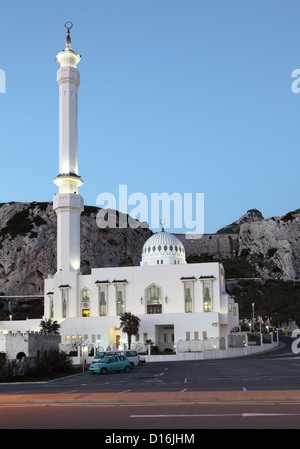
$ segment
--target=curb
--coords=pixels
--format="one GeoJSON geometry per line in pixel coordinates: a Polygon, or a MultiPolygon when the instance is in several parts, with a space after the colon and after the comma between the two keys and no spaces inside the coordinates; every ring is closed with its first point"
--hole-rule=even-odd
{"type": "Polygon", "coordinates": [[[117,393],[76,395],[67,394],[61,395],[25,395],[9,395],[9,398],[4,395],[0,395],[0,405],[27,404],[104,404],[111,403],[115,404],[130,403],[176,403],[189,402],[191,403],[218,402],[222,403],[227,402],[231,403],[236,402],[280,402],[284,401],[293,402],[300,402],[300,391],[291,390],[291,391],[250,391],[212,392],[205,392],[197,393],[193,392],[185,393],[153,393],[149,394],[145,393],[125,393],[121,395],[117,393]]]}

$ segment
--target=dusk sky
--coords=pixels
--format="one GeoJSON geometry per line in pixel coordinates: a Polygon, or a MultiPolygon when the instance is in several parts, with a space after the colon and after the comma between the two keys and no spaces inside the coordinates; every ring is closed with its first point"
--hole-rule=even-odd
{"type": "Polygon", "coordinates": [[[86,205],[95,206],[98,194],[109,192],[118,197],[119,185],[127,185],[128,195],[140,192],[150,199],[152,193],[204,193],[204,233],[212,233],[240,218],[248,209],[257,208],[266,217],[283,215],[300,207],[299,190],[300,140],[300,94],[292,92],[292,72],[300,67],[300,0],[122,0],[50,1],[18,1],[1,3],[0,48],[0,71],[6,75],[6,93],[0,93],[1,202],[51,201],[57,189],[52,180],[58,175],[58,90],[56,75],[59,65],[54,58],[65,46],[65,21],[74,22],[71,32],[72,49],[83,56],[78,66],[81,77],[79,92],[79,173],[85,184],[79,189],[86,205]]]}

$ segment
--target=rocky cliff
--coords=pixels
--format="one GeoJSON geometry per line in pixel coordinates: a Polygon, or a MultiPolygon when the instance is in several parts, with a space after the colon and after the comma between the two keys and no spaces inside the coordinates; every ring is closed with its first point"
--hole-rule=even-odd
{"type": "Polygon", "coordinates": [[[260,221],[244,223],[240,226],[239,235],[238,256],[246,256],[250,263],[255,266],[258,274],[264,279],[272,278],[284,280],[293,280],[300,279],[300,209],[288,213],[282,217],[272,217],[264,219],[260,221]]]}
{"type": "MultiPolygon", "coordinates": [[[[52,208],[52,203],[10,203],[2,204],[0,208],[0,295],[34,295],[43,293],[43,281],[48,275],[56,273],[56,215],[52,208]]],[[[81,271],[84,275],[90,273],[92,267],[127,266],[139,265],[143,245],[152,233],[149,229],[140,228],[136,229],[129,227],[122,229],[99,229],[96,223],[97,208],[87,206],[81,216],[81,256],[82,262],[81,271]]],[[[117,226],[119,216],[117,212],[117,226]]]]}
{"type": "MultiPolygon", "coordinates": [[[[249,211],[240,219],[214,234],[204,235],[202,239],[186,239],[184,235],[179,235],[186,249],[187,258],[190,262],[195,257],[201,257],[200,261],[219,260],[234,264],[233,277],[256,277],[290,280],[300,279],[300,210],[289,213],[282,217],[263,218],[260,212],[254,209],[249,211]]],[[[0,295],[30,295],[43,294],[43,282],[45,277],[56,272],[56,215],[53,211],[51,203],[34,203],[10,203],[0,204],[0,295]]],[[[96,223],[97,208],[87,206],[81,217],[81,272],[88,275],[93,267],[139,265],[143,245],[152,233],[148,228],[99,229],[96,223]]]]}
{"type": "Polygon", "coordinates": [[[284,216],[278,217],[263,218],[262,214],[257,209],[251,209],[237,221],[221,229],[215,234],[204,235],[201,239],[192,240],[178,235],[184,243],[189,263],[214,260],[222,261],[225,267],[226,277],[258,277],[264,280],[268,279],[287,280],[300,280],[300,209],[288,213],[284,216]]]}
{"type": "Polygon", "coordinates": [[[250,209],[241,218],[234,222],[232,224],[220,229],[217,233],[218,234],[238,233],[242,225],[242,224],[246,223],[248,224],[254,222],[259,222],[263,220],[264,218],[260,211],[256,209],[250,209]]]}

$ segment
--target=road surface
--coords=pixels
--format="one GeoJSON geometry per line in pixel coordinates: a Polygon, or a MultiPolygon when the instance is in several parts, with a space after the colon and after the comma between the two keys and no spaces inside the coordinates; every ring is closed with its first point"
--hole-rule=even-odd
{"type": "MultiPolygon", "coordinates": [[[[198,438],[198,430],[204,428],[300,428],[300,356],[291,351],[292,339],[284,339],[285,346],[275,351],[255,356],[235,359],[184,362],[150,363],[136,367],[129,373],[116,373],[104,375],[92,375],[88,372],[51,382],[27,384],[0,384],[0,429],[24,428],[102,429],[102,438],[111,436],[116,429],[147,429],[143,435],[146,440],[137,440],[135,445],[144,444],[150,436],[151,430],[156,429],[151,438],[158,438],[155,444],[170,444],[177,430],[194,430],[193,439],[198,438]],[[172,430],[169,443],[163,440],[163,433],[159,438],[155,433],[160,429],[167,431],[172,430]]],[[[192,433],[184,433],[187,440],[192,433]]],[[[184,441],[189,444],[194,441],[184,441]]]]}

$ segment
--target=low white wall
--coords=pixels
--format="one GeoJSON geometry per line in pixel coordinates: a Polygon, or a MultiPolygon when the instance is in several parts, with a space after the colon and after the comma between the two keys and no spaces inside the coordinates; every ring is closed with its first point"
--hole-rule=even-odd
{"type": "MultiPolygon", "coordinates": [[[[229,348],[225,350],[205,350],[201,352],[180,352],[176,354],[156,355],[144,355],[147,362],[159,362],[182,361],[203,360],[207,360],[220,359],[242,357],[270,351],[276,348],[279,344],[279,342],[274,342],[272,343],[264,344],[253,346],[255,345],[250,345],[246,347],[242,348],[229,348]]],[[[86,356],[84,357],[85,363],[82,357],[72,357],[73,363],[75,365],[88,365],[92,363],[93,357],[86,356]]]]}
{"type": "Polygon", "coordinates": [[[156,362],[179,361],[202,360],[220,359],[240,357],[247,356],[272,350],[278,346],[277,342],[270,344],[264,344],[257,346],[250,346],[242,348],[229,348],[226,350],[205,350],[202,352],[186,352],[178,353],[175,355],[150,355],[145,356],[147,362],[156,362]]]}

